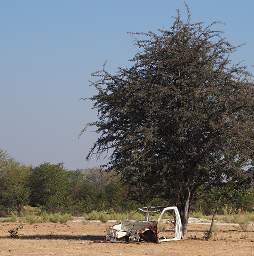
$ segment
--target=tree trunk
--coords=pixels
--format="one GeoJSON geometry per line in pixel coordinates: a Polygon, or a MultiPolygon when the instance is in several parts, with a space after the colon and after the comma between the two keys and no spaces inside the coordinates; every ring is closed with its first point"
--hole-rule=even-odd
{"type": "Polygon", "coordinates": [[[205,239],[205,240],[209,240],[212,236],[214,224],[215,215],[217,214],[218,207],[216,207],[213,213],[212,220],[211,222],[209,231],[208,231],[206,236],[205,239]]]}
{"type": "Polygon", "coordinates": [[[180,215],[182,224],[182,235],[184,239],[187,234],[187,227],[189,215],[190,200],[191,196],[189,188],[188,190],[185,197],[184,196],[180,205],[179,210],[180,215]]]}
{"type": "Polygon", "coordinates": [[[21,216],[22,206],[21,204],[17,204],[17,207],[16,208],[18,216],[21,216]]]}

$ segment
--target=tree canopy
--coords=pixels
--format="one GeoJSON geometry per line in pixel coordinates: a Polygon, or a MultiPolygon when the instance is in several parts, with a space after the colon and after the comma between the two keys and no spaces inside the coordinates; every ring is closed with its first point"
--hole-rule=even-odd
{"type": "Polygon", "coordinates": [[[253,131],[254,89],[250,76],[245,66],[233,63],[230,56],[237,48],[225,39],[222,32],[215,29],[217,22],[206,26],[203,22],[193,23],[189,14],[186,21],[178,13],[171,27],[166,30],[160,30],[156,33],[152,32],[134,34],[140,38],[136,41],[137,53],[133,58],[129,67],[122,67],[113,75],[104,69],[93,74],[95,78],[92,84],[97,89],[97,93],[91,98],[94,107],[98,112],[98,120],[88,125],[95,126],[99,136],[87,157],[109,151],[111,156],[106,168],[117,170],[125,182],[133,187],[130,193],[134,193],[139,197],[150,198],[157,195],[178,206],[180,211],[185,233],[190,205],[194,198],[195,193],[200,186],[207,187],[220,184],[224,185],[230,183],[239,185],[250,184],[252,177],[252,169],[244,168],[253,157],[253,149],[254,135],[253,131]]]}
{"type": "Polygon", "coordinates": [[[30,186],[31,190],[30,199],[32,206],[43,206],[45,209],[53,211],[59,211],[65,207],[70,203],[70,187],[69,183],[68,174],[64,169],[62,164],[56,164],[44,163],[34,168],[30,177],[30,186]]]}
{"type": "Polygon", "coordinates": [[[28,182],[31,171],[31,167],[22,165],[13,159],[9,157],[7,153],[0,149],[0,212],[3,205],[4,207],[12,210],[16,210],[20,214],[21,210],[24,205],[28,204],[29,200],[29,196],[30,190],[28,186],[28,182]]]}

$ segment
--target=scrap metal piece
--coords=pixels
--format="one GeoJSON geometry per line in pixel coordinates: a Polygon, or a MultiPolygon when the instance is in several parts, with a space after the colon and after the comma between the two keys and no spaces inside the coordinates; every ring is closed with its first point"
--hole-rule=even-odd
{"type": "Polygon", "coordinates": [[[121,241],[130,242],[139,242],[143,241],[148,242],[160,242],[176,240],[180,240],[182,237],[182,226],[179,212],[177,207],[165,207],[167,208],[161,207],[146,207],[138,209],[146,214],[145,221],[125,221],[119,224],[113,225],[108,231],[106,236],[106,240],[113,242],[121,241]],[[174,211],[175,217],[174,225],[175,227],[175,236],[172,238],[163,237],[159,238],[158,233],[158,224],[161,223],[166,212],[170,211],[174,211]],[[161,213],[157,221],[153,221],[149,220],[151,213],[156,213],[158,212],[161,211],[161,213]]]}
{"type": "Polygon", "coordinates": [[[177,240],[181,240],[183,238],[182,231],[182,225],[180,215],[177,207],[173,206],[172,207],[168,207],[164,208],[160,215],[160,217],[158,219],[158,223],[160,223],[162,221],[163,217],[164,214],[169,211],[174,211],[175,217],[175,224],[174,222],[175,228],[175,234],[174,238],[166,238],[164,237],[159,239],[158,242],[163,242],[177,240]]]}
{"type": "Polygon", "coordinates": [[[106,240],[114,242],[118,241],[135,242],[147,241],[148,242],[157,242],[158,239],[157,234],[157,221],[124,221],[124,222],[112,226],[109,230],[106,236],[106,240]]]}

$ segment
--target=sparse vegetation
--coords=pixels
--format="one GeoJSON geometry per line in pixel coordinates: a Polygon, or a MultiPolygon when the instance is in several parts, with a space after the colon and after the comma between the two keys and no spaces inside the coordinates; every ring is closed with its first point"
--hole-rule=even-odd
{"type": "Polygon", "coordinates": [[[72,215],[71,215],[67,213],[49,213],[43,212],[39,214],[23,214],[22,217],[18,217],[16,214],[12,213],[10,217],[2,218],[0,221],[1,222],[17,222],[33,224],[36,223],[41,223],[48,222],[65,224],[65,223],[73,218],[72,215]]]}
{"type": "Polygon", "coordinates": [[[11,213],[10,216],[0,219],[0,222],[17,222],[18,218],[16,214],[15,213],[11,213]]]}
{"type": "Polygon", "coordinates": [[[193,211],[191,214],[192,217],[202,219],[206,219],[207,216],[203,216],[205,215],[200,211],[193,211]]]}
{"type": "Polygon", "coordinates": [[[70,214],[64,213],[65,214],[58,213],[54,213],[46,214],[48,213],[43,213],[42,216],[43,221],[45,222],[49,222],[65,224],[67,221],[72,219],[72,216],[70,214]]]}
{"type": "Polygon", "coordinates": [[[130,220],[142,220],[144,219],[144,215],[143,214],[136,211],[126,212],[119,213],[117,212],[104,212],[92,211],[92,212],[85,214],[84,217],[87,220],[99,220],[103,222],[107,222],[109,220],[114,220],[121,221],[129,219],[130,220]]]}
{"type": "MultiPolygon", "coordinates": [[[[243,213],[234,214],[230,214],[216,215],[215,220],[216,222],[227,223],[232,223],[239,224],[240,229],[243,231],[247,231],[249,227],[250,223],[254,223],[254,212],[241,212],[243,213]]],[[[205,215],[201,213],[203,212],[194,212],[190,215],[193,217],[202,219],[211,220],[213,216],[209,215],[205,215]]]]}
{"type": "Polygon", "coordinates": [[[213,224],[209,230],[204,232],[204,240],[208,240],[213,239],[215,240],[217,236],[218,228],[216,224],[214,222],[213,224]]]}
{"type": "Polygon", "coordinates": [[[31,224],[38,223],[42,223],[43,221],[42,217],[41,216],[33,215],[25,215],[23,219],[22,220],[27,223],[31,224]]]}

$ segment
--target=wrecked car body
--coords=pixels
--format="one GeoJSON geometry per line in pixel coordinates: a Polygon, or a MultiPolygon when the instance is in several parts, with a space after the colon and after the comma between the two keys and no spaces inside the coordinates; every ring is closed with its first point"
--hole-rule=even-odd
{"type": "Polygon", "coordinates": [[[182,238],[182,227],[181,220],[179,212],[177,207],[146,207],[138,209],[145,214],[145,221],[135,221],[131,220],[122,222],[120,224],[116,224],[109,228],[106,237],[106,241],[117,242],[123,241],[128,242],[143,242],[141,241],[149,242],[153,242],[157,243],[166,241],[179,240],[182,238]],[[161,224],[168,225],[173,227],[171,237],[167,237],[166,234],[169,230],[165,229],[162,233],[159,228],[161,224]],[[151,220],[152,215],[156,213],[156,214],[160,213],[157,220],[151,220]],[[169,221],[167,215],[172,214],[169,216],[173,217],[173,221],[169,221]]]}

